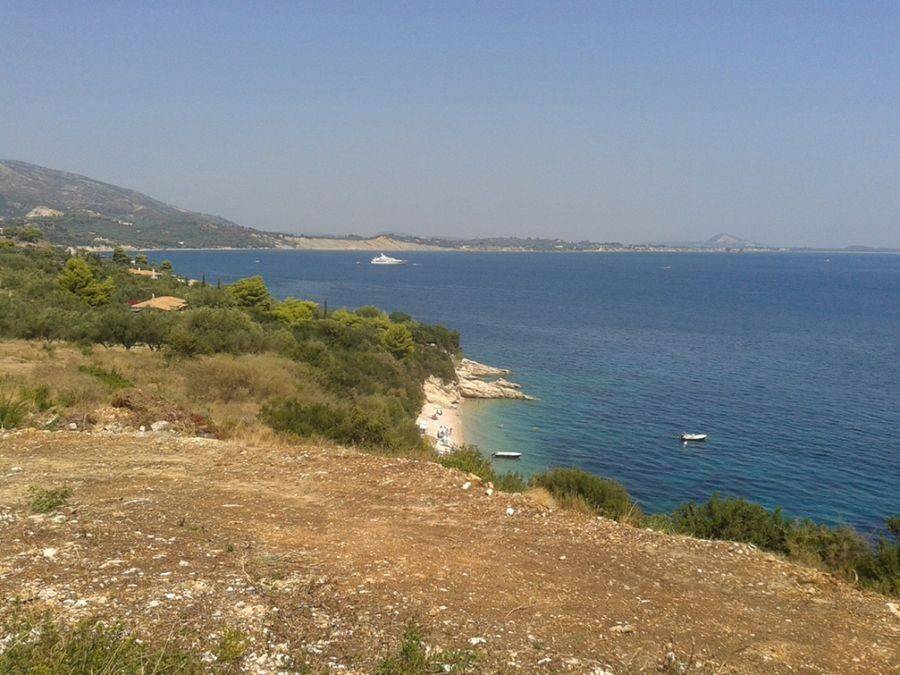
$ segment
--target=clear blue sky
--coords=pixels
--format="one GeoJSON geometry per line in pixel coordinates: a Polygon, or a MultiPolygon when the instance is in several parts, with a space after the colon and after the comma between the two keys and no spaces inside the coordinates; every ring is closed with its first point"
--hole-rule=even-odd
{"type": "Polygon", "coordinates": [[[662,2],[570,3],[554,2],[258,2],[48,2],[7,0],[0,4],[0,157],[26,160],[128,186],[183,207],[220,214],[243,224],[280,230],[367,233],[386,230],[455,236],[522,235],[628,241],[704,239],[722,230],[762,242],[814,245],[866,244],[900,246],[900,2],[662,2]]]}

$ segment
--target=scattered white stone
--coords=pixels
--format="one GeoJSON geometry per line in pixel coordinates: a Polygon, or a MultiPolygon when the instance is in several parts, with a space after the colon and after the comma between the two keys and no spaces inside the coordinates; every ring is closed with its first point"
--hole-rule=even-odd
{"type": "Polygon", "coordinates": [[[44,558],[49,559],[54,559],[58,551],[58,548],[49,548],[43,548],[42,554],[44,558]]]}
{"type": "Polygon", "coordinates": [[[887,602],[886,605],[890,612],[896,616],[896,617],[900,618],[900,603],[891,602],[887,602]]]}
{"type": "Polygon", "coordinates": [[[468,643],[472,646],[477,646],[477,645],[486,643],[486,639],[482,637],[473,637],[468,640],[468,643]]]}
{"type": "Polygon", "coordinates": [[[494,492],[493,488],[488,488],[485,490],[485,494],[490,497],[491,496],[492,496],[494,492]]]}
{"type": "Polygon", "coordinates": [[[625,623],[627,624],[619,624],[612,627],[610,629],[611,632],[620,634],[631,633],[635,631],[635,627],[633,625],[625,623]]]}
{"type": "Polygon", "coordinates": [[[515,514],[515,509],[512,507],[508,507],[506,510],[506,514],[507,516],[511,516],[515,514]]]}
{"type": "Polygon", "coordinates": [[[470,481],[467,481],[461,486],[463,490],[468,490],[471,488],[472,484],[470,481]]]}
{"type": "Polygon", "coordinates": [[[78,424],[74,422],[70,422],[72,423],[69,423],[67,428],[71,431],[74,431],[78,429],[78,424]]]}
{"type": "Polygon", "coordinates": [[[142,433],[146,432],[146,427],[143,425],[142,424],[139,428],[139,431],[142,433]]]}
{"type": "Polygon", "coordinates": [[[154,422],[150,425],[151,430],[155,432],[160,432],[169,430],[170,426],[170,422],[163,420],[158,421],[154,422]]]}
{"type": "Polygon", "coordinates": [[[147,606],[150,608],[154,608],[158,607],[161,603],[157,600],[153,600],[149,601],[147,606]]]}
{"type": "Polygon", "coordinates": [[[182,567],[189,567],[190,565],[190,563],[188,561],[184,560],[180,560],[179,562],[179,566],[182,567]]]}

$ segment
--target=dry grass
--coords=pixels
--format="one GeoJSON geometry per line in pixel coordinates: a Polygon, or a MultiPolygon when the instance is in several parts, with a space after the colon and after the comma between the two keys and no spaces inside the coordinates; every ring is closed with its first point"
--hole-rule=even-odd
{"type": "Polygon", "coordinates": [[[271,354],[234,356],[222,354],[190,360],[184,363],[183,371],[186,379],[185,392],[193,399],[209,402],[218,401],[227,403],[251,400],[261,402],[271,398],[297,396],[303,388],[303,382],[310,379],[302,367],[291,360],[271,354]]]}
{"type": "Polygon", "coordinates": [[[61,345],[48,350],[39,344],[22,341],[2,341],[0,347],[0,396],[18,397],[43,385],[47,387],[53,410],[48,415],[57,414],[66,419],[90,418],[92,411],[109,406],[116,391],[101,379],[91,375],[91,369],[118,373],[147,395],[167,401],[186,413],[209,419],[223,436],[232,438],[258,435],[264,431],[257,418],[261,405],[272,398],[293,397],[303,400],[314,400],[322,394],[304,365],[273,354],[230,356],[220,355],[191,359],[176,358],[144,348],[125,349],[96,347],[82,349],[61,345]]]}
{"type": "Polygon", "coordinates": [[[534,487],[527,490],[524,494],[535,502],[543,506],[551,508],[556,508],[558,504],[555,498],[545,488],[539,487],[534,487]]]}

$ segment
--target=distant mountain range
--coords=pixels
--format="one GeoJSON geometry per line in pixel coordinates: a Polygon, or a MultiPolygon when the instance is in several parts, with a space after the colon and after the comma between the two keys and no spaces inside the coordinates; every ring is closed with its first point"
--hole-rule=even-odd
{"type": "Polygon", "coordinates": [[[0,160],[0,225],[32,225],[42,230],[46,239],[54,243],[78,246],[106,246],[123,243],[137,247],[270,247],[277,244],[277,238],[250,228],[240,226],[224,218],[180,209],[132,190],[105,183],[83,176],[13,160],[0,160]]]}
{"type": "MultiPolygon", "coordinates": [[[[107,249],[119,245],[139,249],[162,248],[281,248],[323,250],[400,251],[428,250],[536,252],[592,251],[737,250],[774,250],[728,233],[719,233],[704,242],[665,242],[650,244],[630,245],[617,242],[569,241],[557,238],[490,237],[471,239],[432,237],[387,233],[369,237],[289,234],[263,231],[239,225],[222,217],[181,209],[135,191],[74,174],[15,160],[0,160],[0,228],[37,227],[46,241],[61,245],[107,249]]],[[[846,250],[869,251],[880,250],[866,247],[850,247],[846,250]]]]}

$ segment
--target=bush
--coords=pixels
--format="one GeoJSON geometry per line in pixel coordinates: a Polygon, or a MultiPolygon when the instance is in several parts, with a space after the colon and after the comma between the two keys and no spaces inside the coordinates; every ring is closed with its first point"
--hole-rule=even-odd
{"type": "Polygon", "coordinates": [[[18,427],[24,419],[27,412],[27,403],[23,400],[14,400],[11,395],[4,398],[0,398],[0,429],[13,429],[18,427]]]}
{"type": "Polygon", "coordinates": [[[46,489],[40,488],[32,485],[29,489],[29,506],[32,512],[36,514],[46,514],[52,512],[60,507],[65,505],[71,495],[71,490],[65,487],[46,489]]]}
{"type": "Polygon", "coordinates": [[[82,365],[78,367],[79,371],[92,376],[113,390],[131,387],[134,384],[114,368],[110,369],[105,369],[100,366],[95,365],[87,366],[82,365]]]}
{"type": "Polygon", "coordinates": [[[180,313],[178,319],[169,336],[169,344],[176,352],[186,355],[220,353],[222,352],[236,354],[261,351],[264,340],[263,331],[246,313],[238,309],[204,307],[180,313]]]}
{"type": "Polygon", "coordinates": [[[279,303],[271,310],[271,314],[282,323],[292,328],[303,326],[311,323],[316,317],[318,313],[318,306],[315,302],[298,300],[293,298],[286,298],[283,302],[279,303]]]}
{"type": "Polygon", "coordinates": [[[242,279],[234,283],[227,287],[227,292],[239,306],[250,308],[269,309],[272,304],[272,298],[261,276],[255,276],[248,278],[242,279]]]}
{"type": "Polygon", "coordinates": [[[578,469],[556,468],[536,475],[532,479],[532,485],[546,489],[556,499],[562,502],[580,498],[595,513],[619,520],[640,515],[640,510],[622,485],[615,481],[597,476],[578,469]]]}
{"type": "Polygon", "coordinates": [[[445,467],[452,468],[476,475],[484,482],[491,482],[497,490],[508,492],[522,492],[527,489],[527,482],[519,473],[510,473],[500,474],[496,473],[490,461],[475,446],[467,446],[440,457],[436,460],[445,467]]]}
{"type": "Polygon", "coordinates": [[[274,429],[304,437],[321,436],[340,443],[360,446],[372,449],[407,450],[418,447],[421,442],[412,421],[397,414],[396,407],[392,412],[390,404],[369,399],[368,404],[334,405],[323,403],[304,404],[295,399],[289,399],[264,406],[261,415],[262,419],[274,429]]]}
{"type": "Polygon", "coordinates": [[[445,467],[457,469],[466,473],[470,473],[479,476],[484,482],[494,481],[494,473],[493,468],[489,460],[481,454],[477,448],[470,446],[466,446],[446,455],[439,457],[438,462],[445,467]]]}
{"type": "Polygon", "coordinates": [[[714,494],[707,502],[700,504],[689,502],[677,508],[672,515],[672,524],[677,531],[706,539],[720,539],[750,543],[767,550],[785,553],[789,552],[787,540],[788,524],[778,508],[770,513],[763,506],[740,499],[730,499],[714,494]]]}
{"type": "Polygon", "coordinates": [[[523,492],[528,489],[528,484],[522,475],[516,472],[510,472],[502,474],[495,474],[493,481],[495,488],[504,492],[523,492]]]}
{"type": "Polygon", "coordinates": [[[38,411],[46,411],[53,407],[53,403],[49,386],[42,384],[30,389],[26,388],[21,389],[21,394],[23,401],[30,401],[38,411]]]}
{"type": "MultiPolygon", "coordinates": [[[[670,517],[656,516],[648,524],[656,529],[667,529],[706,539],[718,539],[750,543],[762,549],[782,554],[800,563],[823,568],[865,587],[890,595],[900,595],[900,542],[892,542],[883,537],[873,544],[849,526],[834,528],[808,521],[792,521],[785,519],[779,509],[769,511],[760,505],[740,499],[730,499],[715,495],[703,504],[690,502],[676,509],[670,517]]],[[[887,522],[890,531],[891,518],[887,522]]]]}
{"type": "Polygon", "coordinates": [[[382,346],[391,354],[396,358],[400,359],[404,358],[412,353],[414,348],[413,336],[407,327],[402,324],[391,324],[383,333],[381,337],[382,346]]]}

